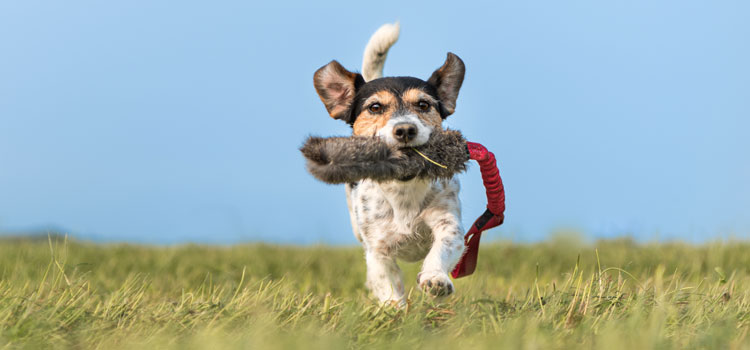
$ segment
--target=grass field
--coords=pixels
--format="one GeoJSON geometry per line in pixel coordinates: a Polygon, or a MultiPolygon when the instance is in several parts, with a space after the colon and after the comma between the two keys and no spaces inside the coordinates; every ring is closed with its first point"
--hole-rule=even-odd
{"type": "MultiPolygon", "coordinates": [[[[0,239],[0,348],[137,348],[404,348],[506,348],[519,349],[582,348],[621,349],[750,348],[750,275],[750,244],[734,242],[701,245],[671,244],[637,244],[627,239],[584,244],[565,237],[530,245],[495,243],[484,246],[476,274],[455,281],[457,295],[436,301],[413,289],[406,311],[379,306],[369,298],[364,287],[365,266],[360,248],[294,247],[253,244],[223,247],[190,245],[167,247],[127,245],[103,245],[44,238],[39,240],[0,239]]],[[[414,288],[418,264],[403,264],[408,288],[414,288]]]]}

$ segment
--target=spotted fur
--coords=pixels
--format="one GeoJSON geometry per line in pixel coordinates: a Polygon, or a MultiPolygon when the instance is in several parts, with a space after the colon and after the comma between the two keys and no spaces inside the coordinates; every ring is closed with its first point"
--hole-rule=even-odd
{"type": "MultiPolygon", "coordinates": [[[[461,257],[464,249],[459,193],[460,185],[456,178],[426,178],[416,177],[407,181],[394,180],[382,181],[363,179],[346,185],[347,201],[355,237],[363,244],[367,266],[367,286],[380,302],[405,306],[405,288],[397,260],[414,261],[424,259],[417,282],[421,289],[435,296],[443,296],[455,292],[449,273],[461,257]]],[[[334,61],[320,68],[314,75],[314,85],[331,117],[345,121],[352,126],[353,135],[379,138],[388,144],[403,147],[420,147],[429,143],[433,134],[443,131],[442,121],[454,112],[458,95],[464,76],[464,64],[459,57],[449,52],[445,62],[427,81],[411,77],[386,77],[365,82],[362,75],[350,72],[334,61]],[[403,135],[404,126],[408,126],[409,138],[403,135]]],[[[375,60],[378,67],[363,67],[363,72],[381,71],[384,60],[375,60]]],[[[376,53],[366,51],[365,56],[369,57],[376,53]]]]}

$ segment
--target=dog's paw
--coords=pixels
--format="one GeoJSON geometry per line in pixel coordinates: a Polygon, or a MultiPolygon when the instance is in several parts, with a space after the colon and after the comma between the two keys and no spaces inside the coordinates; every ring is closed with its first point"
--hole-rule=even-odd
{"type": "Polygon", "coordinates": [[[446,296],[452,294],[454,291],[454,287],[448,275],[441,271],[422,271],[417,276],[417,282],[421,290],[426,292],[433,296],[446,296]]]}

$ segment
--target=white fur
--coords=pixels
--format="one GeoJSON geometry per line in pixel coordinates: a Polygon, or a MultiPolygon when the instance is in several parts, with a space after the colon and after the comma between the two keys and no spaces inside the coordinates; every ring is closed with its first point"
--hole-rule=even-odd
{"type": "Polygon", "coordinates": [[[364,51],[362,69],[362,74],[365,81],[369,81],[383,76],[383,68],[387,54],[391,46],[398,40],[400,28],[399,22],[382,25],[371,37],[364,51]]]}
{"type": "Polygon", "coordinates": [[[413,114],[409,114],[405,115],[400,115],[391,117],[384,127],[383,127],[377,131],[377,135],[389,144],[394,145],[398,144],[406,146],[415,147],[425,144],[429,139],[433,128],[424,123],[420,118],[413,114]],[[411,123],[417,127],[417,134],[415,139],[406,144],[401,143],[394,138],[393,133],[394,126],[401,123],[411,123]]]}
{"type": "Polygon", "coordinates": [[[348,201],[355,235],[363,244],[367,266],[367,286],[380,302],[404,307],[406,301],[401,271],[396,262],[396,258],[408,261],[424,260],[417,282],[420,288],[437,295],[446,295],[455,291],[448,275],[463,254],[464,246],[459,195],[460,185],[456,178],[448,180],[427,180],[393,181],[381,183],[369,180],[347,185],[348,201]]]}

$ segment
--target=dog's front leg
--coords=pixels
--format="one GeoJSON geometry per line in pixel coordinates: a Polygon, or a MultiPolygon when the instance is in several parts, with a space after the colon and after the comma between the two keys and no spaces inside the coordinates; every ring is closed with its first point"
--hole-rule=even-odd
{"type": "Polygon", "coordinates": [[[425,258],[421,272],[417,275],[417,282],[422,289],[434,296],[440,296],[451,295],[454,291],[454,287],[449,277],[449,273],[457,263],[463,253],[464,248],[463,231],[460,219],[460,209],[456,206],[450,205],[433,208],[426,212],[423,218],[425,222],[432,230],[433,238],[433,245],[425,258]]]}
{"type": "Polygon", "coordinates": [[[367,286],[375,296],[382,303],[389,303],[399,307],[405,307],[404,288],[401,271],[396,262],[395,258],[383,254],[375,249],[368,249],[366,253],[367,277],[367,286]]]}

